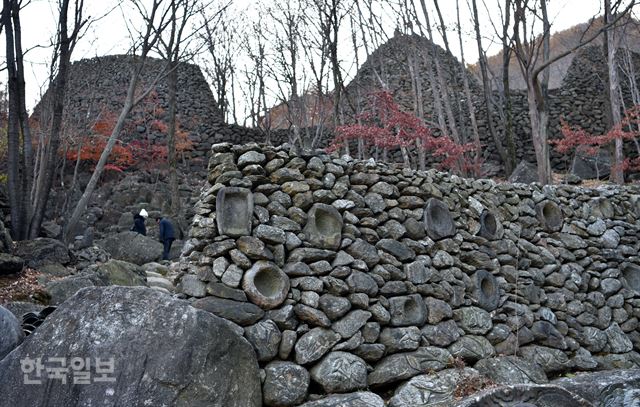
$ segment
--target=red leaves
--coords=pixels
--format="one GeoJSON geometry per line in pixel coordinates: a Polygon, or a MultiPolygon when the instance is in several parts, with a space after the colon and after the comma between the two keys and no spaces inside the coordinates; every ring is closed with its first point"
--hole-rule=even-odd
{"type": "MultiPolygon", "coordinates": [[[[554,146],[555,150],[560,153],[565,154],[569,153],[573,151],[580,152],[593,156],[597,155],[600,149],[618,139],[622,139],[623,141],[636,139],[640,134],[638,130],[640,123],[640,106],[636,105],[625,111],[624,116],[619,124],[610,129],[605,135],[592,135],[585,130],[578,126],[571,127],[567,122],[561,119],[561,129],[562,138],[554,140],[549,140],[549,144],[554,146]]],[[[624,171],[640,169],[640,157],[632,160],[627,158],[620,165],[624,171]]]]}
{"type": "Polygon", "coordinates": [[[355,124],[336,127],[336,136],[326,151],[332,152],[339,150],[344,144],[354,140],[362,140],[368,146],[373,146],[385,149],[408,148],[415,145],[419,139],[424,150],[431,153],[432,157],[440,160],[440,167],[447,169],[467,169],[464,165],[464,155],[476,148],[470,143],[462,145],[454,142],[448,135],[433,136],[431,129],[424,124],[422,120],[410,113],[401,110],[399,105],[395,102],[390,92],[386,91],[379,91],[371,94],[371,109],[359,115],[358,119],[362,124],[355,124]]]}

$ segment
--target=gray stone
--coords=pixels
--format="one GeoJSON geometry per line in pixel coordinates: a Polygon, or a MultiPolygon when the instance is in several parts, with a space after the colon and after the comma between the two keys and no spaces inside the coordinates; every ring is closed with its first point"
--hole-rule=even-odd
{"type": "Polygon", "coordinates": [[[273,254],[266,246],[264,242],[252,236],[242,236],[235,241],[239,250],[249,258],[253,260],[273,260],[273,254]]]}
{"type": "Polygon", "coordinates": [[[221,298],[244,302],[248,300],[243,290],[235,289],[231,288],[224,284],[215,282],[212,282],[207,285],[207,293],[216,297],[221,298]]]}
{"type": "Polygon", "coordinates": [[[460,337],[460,333],[456,324],[452,319],[438,323],[437,325],[426,325],[421,330],[423,337],[427,340],[430,345],[445,347],[456,341],[460,337]]]}
{"type": "Polygon", "coordinates": [[[304,334],[296,343],[295,348],[295,359],[297,364],[304,365],[318,360],[323,356],[335,345],[339,342],[340,336],[329,329],[323,328],[315,328],[304,334]]]}
{"type": "Polygon", "coordinates": [[[613,322],[605,331],[607,339],[607,346],[605,350],[612,353],[625,353],[630,352],[633,348],[633,344],[629,338],[625,334],[617,323],[613,322]]]}
{"type": "Polygon", "coordinates": [[[465,383],[470,383],[479,382],[480,376],[476,370],[465,367],[461,369],[448,369],[428,374],[415,376],[410,380],[397,388],[393,396],[389,401],[389,407],[413,407],[417,406],[442,407],[448,407],[453,405],[457,401],[456,396],[456,390],[465,383]]]}
{"type": "Polygon", "coordinates": [[[394,297],[389,299],[389,311],[391,316],[391,320],[390,322],[392,326],[408,326],[412,325],[423,326],[427,318],[427,310],[422,297],[418,294],[412,294],[414,295],[394,297]]]}
{"type": "Polygon", "coordinates": [[[236,301],[214,297],[206,297],[197,300],[191,304],[195,307],[209,312],[219,317],[227,319],[239,325],[244,326],[252,325],[264,316],[264,311],[256,305],[249,303],[236,301]]]}
{"type": "Polygon", "coordinates": [[[363,327],[372,315],[370,312],[362,310],[353,310],[341,319],[332,324],[332,330],[336,332],[344,339],[350,338],[363,327]]]}
{"type": "Polygon", "coordinates": [[[335,320],[341,317],[347,313],[351,307],[351,304],[349,300],[343,297],[340,297],[329,294],[325,294],[320,297],[319,302],[319,307],[331,320],[335,320]]]}
{"type": "Polygon", "coordinates": [[[465,335],[448,347],[449,352],[455,357],[462,358],[465,362],[473,364],[479,360],[491,357],[495,354],[495,350],[489,341],[485,338],[481,336],[465,335]]]}
{"type": "Polygon", "coordinates": [[[424,284],[428,282],[431,278],[433,274],[433,269],[430,267],[428,262],[424,260],[417,260],[409,264],[404,265],[404,270],[408,280],[414,284],[424,284]]]}
{"type": "Polygon", "coordinates": [[[25,262],[22,258],[6,253],[0,253],[0,275],[5,275],[18,273],[23,269],[25,262]]]}
{"type": "Polygon", "coordinates": [[[329,353],[316,365],[310,371],[312,379],[316,382],[320,384],[326,393],[336,393],[347,392],[362,389],[367,387],[367,367],[365,362],[360,358],[350,353],[337,351],[329,353]]]}
{"type": "Polygon", "coordinates": [[[286,242],[286,236],[284,230],[276,227],[261,224],[257,226],[254,232],[255,236],[260,239],[270,244],[282,244],[286,242]]]}
{"type": "Polygon", "coordinates": [[[601,237],[602,246],[605,248],[613,249],[618,247],[620,241],[620,237],[618,233],[614,230],[608,230],[604,232],[604,233],[601,237]]]}
{"type": "Polygon", "coordinates": [[[565,353],[561,350],[540,346],[532,345],[530,346],[521,347],[518,352],[521,357],[530,362],[538,364],[547,374],[565,372],[571,368],[571,363],[565,353]]]}
{"type": "Polygon", "coordinates": [[[342,236],[342,230],[343,222],[342,217],[336,208],[330,205],[319,203],[315,203],[308,212],[307,223],[304,230],[307,241],[316,248],[336,250],[340,247],[342,236]]]}
{"type": "Polygon", "coordinates": [[[430,198],[427,202],[424,209],[424,226],[428,236],[434,240],[438,240],[455,235],[456,231],[456,227],[448,207],[445,203],[435,198],[430,198]]]}
{"type": "Polygon", "coordinates": [[[3,378],[0,382],[0,391],[5,405],[24,406],[41,405],[44,399],[59,406],[94,405],[97,399],[104,406],[118,406],[125,400],[128,405],[163,405],[170,399],[175,406],[206,405],[245,406],[260,406],[262,401],[258,363],[250,345],[227,326],[223,320],[190,306],[187,302],[173,299],[152,289],[114,286],[84,289],[56,310],[30,339],[0,362],[3,378]],[[113,372],[105,375],[128,385],[124,386],[95,381],[75,387],[73,391],[69,391],[70,384],[58,379],[45,378],[42,385],[34,386],[25,383],[20,361],[37,354],[44,362],[52,357],[73,358],[89,358],[93,362],[98,354],[103,359],[113,358],[113,372]]]}
{"type": "Polygon", "coordinates": [[[427,308],[428,312],[428,323],[433,325],[437,324],[444,319],[453,317],[453,312],[451,306],[447,302],[431,297],[425,298],[425,304],[427,308]]]}
{"type": "Polygon", "coordinates": [[[207,292],[206,289],[206,284],[199,279],[195,275],[187,274],[182,277],[179,287],[184,294],[188,296],[201,298],[205,296],[207,292]]]}
{"type": "Polygon", "coordinates": [[[501,224],[493,213],[485,209],[481,214],[479,219],[480,225],[480,229],[478,235],[485,238],[489,240],[494,240],[500,237],[501,224]]]}
{"type": "Polygon", "coordinates": [[[609,152],[605,149],[600,149],[597,155],[589,155],[583,152],[577,151],[571,163],[571,173],[583,179],[600,179],[607,178],[611,172],[611,157],[609,152]]]}
{"type": "Polygon", "coordinates": [[[230,287],[235,288],[239,287],[242,280],[244,272],[241,268],[234,264],[228,266],[226,270],[222,275],[221,282],[230,287]]]}
{"type": "Polygon", "coordinates": [[[476,302],[478,306],[488,311],[493,311],[498,307],[500,299],[500,291],[496,277],[492,274],[484,270],[478,270],[472,277],[471,279],[473,286],[472,296],[476,302]]]}
{"type": "Polygon", "coordinates": [[[509,183],[522,183],[527,184],[539,181],[537,180],[537,168],[535,164],[532,164],[526,161],[522,160],[516,167],[509,177],[508,180],[509,183]]]}
{"type": "Polygon", "coordinates": [[[492,327],[491,317],[487,311],[476,307],[463,307],[453,311],[454,316],[459,325],[466,333],[474,335],[485,335],[492,327]]]}
{"type": "Polygon", "coordinates": [[[115,259],[120,260],[139,265],[153,262],[159,259],[162,255],[163,245],[150,237],[142,235],[136,232],[126,231],[114,235],[110,235],[103,239],[96,242],[97,245],[105,250],[115,259]]]}
{"type": "Polygon", "coordinates": [[[265,367],[265,378],[263,386],[263,400],[265,405],[270,407],[289,406],[296,406],[303,402],[307,395],[310,379],[309,372],[303,367],[291,362],[276,361],[269,364],[265,367]]]}
{"type": "Polygon", "coordinates": [[[517,384],[492,388],[459,401],[455,407],[490,406],[499,406],[532,407],[540,406],[559,407],[569,406],[576,407],[594,407],[591,403],[575,395],[560,387],[548,384],[544,385],[530,384],[517,384]]]}
{"type": "Polygon", "coordinates": [[[327,316],[321,311],[317,309],[307,306],[303,304],[298,304],[294,306],[294,311],[297,318],[303,322],[309,324],[313,326],[318,326],[327,328],[331,326],[331,322],[327,316]]]}
{"type": "Polygon", "coordinates": [[[410,378],[419,374],[432,370],[438,371],[444,369],[452,360],[452,356],[447,350],[434,347],[420,347],[417,351],[394,354],[386,357],[377,363],[373,371],[368,375],[368,384],[373,387],[385,385],[395,382],[410,378]]]}
{"type": "Polygon", "coordinates": [[[242,286],[246,294],[250,301],[264,309],[272,309],[284,302],[289,291],[290,283],[288,276],[278,267],[274,264],[266,261],[257,261],[244,275],[242,282],[242,286]]]}
{"type": "Polygon", "coordinates": [[[536,213],[542,228],[548,232],[556,232],[561,230],[564,223],[564,216],[562,211],[556,203],[550,200],[546,200],[536,205],[536,213]]]}
{"type": "Polygon", "coordinates": [[[531,331],[533,334],[535,339],[542,345],[564,350],[567,346],[564,336],[548,321],[535,321],[531,327],[531,331]]]}
{"type": "Polygon", "coordinates": [[[385,345],[387,354],[396,353],[402,351],[410,351],[415,350],[419,347],[421,340],[421,333],[419,328],[413,325],[412,327],[388,328],[383,329],[378,340],[381,344],[385,345]]]}
{"type": "Polygon", "coordinates": [[[282,337],[280,345],[278,354],[279,358],[283,360],[287,360],[293,349],[297,339],[297,335],[295,331],[290,330],[286,330],[282,333],[282,337]]]}
{"type": "Polygon", "coordinates": [[[296,248],[290,253],[288,261],[291,262],[297,262],[310,263],[323,260],[332,261],[334,257],[335,259],[336,253],[333,251],[321,249],[309,248],[296,248]]]}
{"type": "Polygon", "coordinates": [[[96,275],[80,274],[67,277],[49,282],[45,287],[46,292],[49,294],[50,298],[49,305],[57,305],[62,303],[83,288],[105,285],[96,275]]]}
{"type": "Polygon", "coordinates": [[[382,250],[392,255],[398,260],[402,262],[413,260],[416,256],[414,251],[402,243],[392,239],[381,239],[376,245],[377,248],[382,250]]]}
{"type": "Polygon", "coordinates": [[[368,392],[354,392],[356,393],[339,394],[331,395],[322,399],[305,403],[298,407],[384,407],[385,405],[384,401],[381,397],[374,393],[368,392]]]}
{"type": "Polygon", "coordinates": [[[351,291],[358,293],[365,293],[370,297],[374,297],[378,294],[379,288],[377,283],[371,276],[366,273],[358,271],[353,271],[349,276],[346,281],[351,291]]]}
{"type": "Polygon", "coordinates": [[[372,245],[361,239],[357,239],[345,250],[356,259],[363,260],[371,270],[380,260],[380,257],[375,247],[372,245]]]}
{"type": "Polygon", "coordinates": [[[636,406],[640,400],[640,372],[637,368],[632,370],[622,370],[582,373],[570,377],[557,379],[553,383],[587,400],[591,401],[593,405],[610,407],[619,406],[636,406]]]}
{"type": "Polygon", "coordinates": [[[519,384],[528,383],[543,384],[548,382],[547,376],[540,366],[536,364],[515,356],[500,356],[500,357],[481,359],[473,367],[482,374],[498,384],[519,384]]]}
{"type": "MultiPolygon", "coordinates": [[[[27,240],[15,242],[16,246],[13,254],[18,257],[25,259],[27,267],[36,269],[40,266],[47,264],[56,263],[64,265],[68,264],[70,260],[68,249],[61,241],[49,238],[39,238],[32,240],[27,240]]],[[[110,240],[111,242],[116,243],[119,237],[126,239],[117,247],[121,248],[125,245],[129,245],[136,246],[140,244],[140,240],[136,239],[131,239],[138,233],[132,232],[125,232],[128,234],[120,234],[110,240]]],[[[130,261],[125,258],[119,258],[111,252],[113,257],[121,260],[130,261]]],[[[140,257],[149,256],[149,254],[142,252],[140,257]]],[[[142,263],[131,261],[136,264],[143,264],[150,261],[142,263]]],[[[159,255],[163,252],[160,250],[157,255],[159,255]]],[[[154,242],[153,239],[148,239],[154,242]]]]}
{"type": "Polygon", "coordinates": [[[24,338],[24,334],[20,322],[7,308],[0,306],[0,360],[1,360],[22,342],[24,338]]]}
{"type": "Polygon", "coordinates": [[[253,325],[249,326],[244,329],[245,337],[252,345],[255,350],[259,362],[268,362],[275,358],[278,353],[282,335],[274,321],[266,320],[253,325]]]}
{"type": "Polygon", "coordinates": [[[234,237],[242,236],[251,234],[251,230],[254,206],[253,195],[249,189],[236,187],[223,187],[217,192],[216,199],[216,222],[219,234],[234,237]]]}
{"type": "Polygon", "coordinates": [[[238,167],[242,168],[248,165],[256,164],[259,165],[263,165],[266,161],[266,156],[260,152],[254,151],[249,151],[239,156],[237,161],[238,167]]]}

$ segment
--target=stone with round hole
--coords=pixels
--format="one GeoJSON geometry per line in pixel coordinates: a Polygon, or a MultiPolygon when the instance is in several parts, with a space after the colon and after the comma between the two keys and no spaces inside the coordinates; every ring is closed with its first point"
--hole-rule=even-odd
{"type": "Polygon", "coordinates": [[[277,266],[273,263],[261,260],[256,262],[245,274],[243,278],[242,286],[249,300],[263,309],[272,309],[283,303],[287,296],[290,286],[290,282],[288,276],[277,266]]]}
{"type": "Polygon", "coordinates": [[[393,326],[423,326],[427,318],[427,308],[420,294],[414,294],[413,295],[393,297],[389,299],[389,312],[391,316],[390,325],[393,326]]]}
{"type": "Polygon", "coordinates": [[[485,238],[489,240],[494,240],[499,238],[502,230],[501,225],[499,221],[493,213],[488,210],[483,210],[480,216],[480,229],[478,235],[485,238]]]}
{"type": "Polygon", "coordinates": [[[500,296],[497,280],[494,275],[485,270],[479,270],[472,276],[473,290],[472,296],[475,298],[478,306],[488,311],[493,311],[498,307],[500,296]]]}
{"type": "Polygon", "coordinates": [[[430,198],[427,202],[424,209],[424,226],[428,236],[434,240],[438,240],[455,235],[456,231],[456,227],[452,216],[446,204],[440,200],[435,198],[430,198]]]}
{"type": "Polygon", "coordinates": [[[315,247],[323,249],[337,250],[340,246],[342,235],[342,231],[343,221],[342,217],[336,208],[330,205],[319,203],[315,203],[309,211],[306,225],[304,231],[307,241],[315,247]]]}
{"type": "Polygon", "coordinates": [[[253,195],[249,189],[237,187],[223,187],[218,192],[216,196],[216,221],[219,234],[235,237],[250,235],[251,233],[254,204],[253,195]]]}
{"type": "Polygon", "coordinates": [[[550,200],[546,200],[536,204],[536,211],[538,219],[543,229],[548,232],[556,232],[561,230],[564,222],[564,217],[561,209],[556,203],[550,200]]]}

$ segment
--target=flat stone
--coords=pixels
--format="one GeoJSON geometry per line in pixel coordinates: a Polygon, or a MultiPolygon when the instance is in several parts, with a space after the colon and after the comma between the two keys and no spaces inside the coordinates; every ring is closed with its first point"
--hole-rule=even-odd
{"type": "Polygon", "coordinates": [[[262,390],[263,392],[263,401],[266,406],[274,407],[285,406],[295,406],[301,404],[306,398],[310,381],[310,376],[308,371],[303,367],[291,362],[279,361],[275,361],[268,364],[265,368],[265,378],[262,390]]]}
{"type": "Polygon", "coordinates": [[[412,327],[388,328],[383,329],[378,340],[381,343],[385,345],[387,354],[395,353],[403,351],[411,351],[415,350],[419,347],[421,340],[421,332],[419,328],[413,325],[412,327]]]}
{"type": "Polygon", "coordinates": [[[385,404],[383,399],[375,393],[367,392],[354,392],[356,393],[338,394],[330,395],[322,399],[305,403],[299,406],[302,407],[336,407],[340,406],[349,407],[384,407],[385,404]]]}
{"type": "Polygon", "coordinates": [[[382,239],[376,244],[376,248],[380,249],[394,256],[398,260],[402,262],[413,260],[416,256],[414,251],[402,243],[392,239],[382,239]]]}
{"type": "Polygon", "coordinates": [[[467,363],[472,364],[482,359],[485,359],[491,357],[495,354],[495,350],[489,341],[485,338],[481,336],[467,335],[463,336],[457,341],[448,347],[449,352],[455,357],[461,358],[467,363]]]}
{"type": "Polygon", "coordinates": [[[391,315],[391,320],[390,322],[392,326],[408,326],[412,325],[419,326],[423,326],[427,318],[427,310],[422,297],[418,294],[412,294],[414,295],[394,297],[389,299],[389,312],[391,315]]]}
{"type": "Polygon", "coordinates": [[[331,326],[331,322],[327,316],[321,311],[317,309],[307,306],[303,304],[298,304],[294,306],[294,312],[297,318],[303,322],[307,323],[313,326],[318,326],[327,328],[331,326]]]}
{"type": "Polygon", "coordinates": [[[282,335],[274,321],[266,320],[253,325],[249,326],[244,329],[245,337],[253,347],[255,351],[259,362],[268,362],[275,358],[278,353],[282,335]]]}
{"type": "Polygon", "coordinates": [[[295,346],[295,361],[300,365],[304,365],[318,360],[323,356],[335,345],[339,342],[341,336],[329,329],[323,328],[314,328],[302,336],[297,342],[295,346]]]}
{"type": "Polygon", "coordinates": [[[396,389],[394,395],[389,401],[389,407],[414,407],[421,403],[420,405],[427,405],[430,407],[448,407],[453,405],[456,400],[456,391],[463,383],[478,382],[480,378],[479,374],[476,370],[467,367],[460,369],[446,369],[439,372],[416,376],[396,389]]]}
{"type": "Polygon", "coordinates": [[[243,326],[252,325],[264,316],[264,311],[256,305],[245,302],[241,302],[213,297],[206,297],[197,300],[191,304],[195,307],[210,312],[219,317],[227,319],[239,325],[243,326]]]}
{"type": "Polygon", "coordinates": [[[548,382],[547,376],[542,368],[536,364],[515,356],[502,356],[498,357],[490,358],[479,360],[474,366],[475,369],[498,384],[519,384],[528,383],[543,384],[548,382]]]}
{"type": "Polygon", "coordinates": [[[475,307],[463,307],[453,311],[454,316],[459,325],[466,333],[474,335],[485,335],[492,327],[492,322],[490,314],[485,310],[475,307]]]}
{"type": "Polygon", "coordinates": [[[350,353],[337,351],[328,354],[316,365],[311,370],[311,376],[314,381],[320,384],[326,393],[332,393],[347,392],[362,389],[367,387],[367,364],[360,358],[350,353]]]}
{"type": "Polygon", "coordinates": [[[362,310],[353,310],[341,319],[333,323],[331,327],[336,332],[344,339],[349,338],[361,329],[366,323],[372,315],[370,312],[362,310]]]}
{"type": "Polygon", "coordinates": [[[431,370],[439,371],[445,368],[451,361],[452,356],[447,350],[434,347],[420,347],[417,351],[394,354],[386,357],[376,364],[374,371],[369,374],[368,379],[368,384],[373,387],[385,385],[413,377],[431,370]]]}

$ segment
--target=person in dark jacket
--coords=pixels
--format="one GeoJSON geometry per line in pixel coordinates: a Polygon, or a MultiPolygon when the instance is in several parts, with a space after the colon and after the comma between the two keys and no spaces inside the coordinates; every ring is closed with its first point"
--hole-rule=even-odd
{"type": "Polygon", "coordinates": [[[169,254],[172,244],[175,239],[175,235],[174,228],[172,224],[168,219],[164,218],[158,218],[157,222],[159,226],[159,241],[163,243],[164,247],[162,260],[169,260],[169,254]]]}
{"type": "Polygon", "coordinates": [[[143,209],[142,209],[139,214],[134,214],[133,218],[134,220],[134,226],[130,230],[141,234],[145,236],[146,236],[146,230],[145,221],[148,216],[147,210],[143,209]]]}

